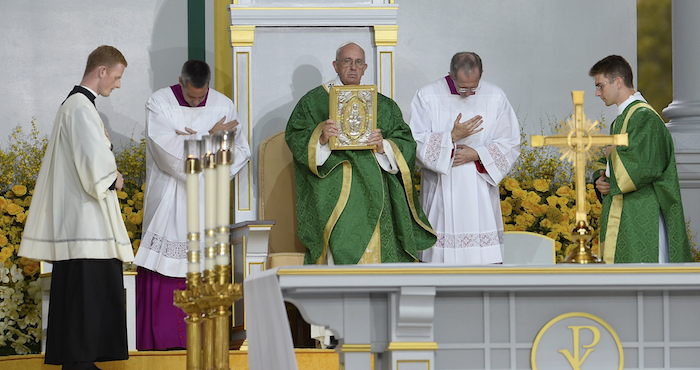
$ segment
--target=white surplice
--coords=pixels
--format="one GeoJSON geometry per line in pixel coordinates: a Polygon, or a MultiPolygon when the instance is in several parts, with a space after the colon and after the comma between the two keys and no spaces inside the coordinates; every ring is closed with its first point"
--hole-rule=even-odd
{"type": "MultiPolygon", "coordinates": [[[[218,120],[224,117],[226,122],[238,118],[233,102],[229,98],[213,89],[209,89],[205,106],[199,107],[180,106],[171,88],[167,87],[155,92],[149,99],[146,105],[147,122],[146,127],[147,151],[146,171],[147,177],[142,235],[142,240],[135,261],[137,265],[170,277],[185,277],[187,272],[187,226],[184,140],[189,139],[199,139],[208,132],[218,120]],[[185,131],[185,126],[197,131],[197,135],[177,135],[176,130],[185,131]]],[[[245,165],[251,155],[246,136],[237,127],[234,142],[231,178],[245,165]]],[[[199,202],[202,206],[200,210],[201,225],[203,225],[203,202],[199,202]]],[[[204,190],[203,179],[200,183],[200,191],[204,190]]]]}
{"type": "Polygon", "coordinates": [[[504,92],[498,87],[482,79],[475,94],[466,98],[452,93],[446,79],[442,78],[418,90],[412,102],[410,124],[417,146],[417,158],[421,167],[421,197],[423,208],[438,237],[437,244],[422,253],[422,261],[427,262],[453,264],[485,264],[502,262],[502,239],[503,225],[500,205],[498,184],[507,174],[519,156],[520,128],[514,112],[504,92]],[[483,117],[483,131],[453,143],[451,133],[456,117],[461,113],[463,122],[479,114],[483,117]],[[453,152],[458,144],[464,144],[476,150],[487,173],[479,173],[474,161],[453,168],[453,152]]]}
{"type": "Polygon", "coordinates": [[[38,176],[19,251],[20,256],[47,261],[59,261],[73,259],[118,259],[125,262],[133,261],[131,243],[123,222],[116,191],[108,189],[117,178],[117,167],[103,123],[93,103],[83,94],[77,93],[68,97],[58,111],[38,176]]]}

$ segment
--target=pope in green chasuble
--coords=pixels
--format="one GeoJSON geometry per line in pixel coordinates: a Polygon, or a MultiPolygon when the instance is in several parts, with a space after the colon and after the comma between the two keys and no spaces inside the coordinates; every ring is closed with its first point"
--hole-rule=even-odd
{"type": "Polygon", "coordinates": [[[681,198],[672,138],[663,121],[650,105],[640,100],[636,100],[627,106],[622,113],[616,118],[611,127],[611,134],[627,133],[629,137],[629,146],[617,146],[608,157],[610,191],[603,199],[600,236],[603,247],[603,255],[606,263],[652,263],[659,262],[659,233],[660,214],[665,224],[669,262],[692,262],[687,234],[681,198]]]}
{"type": "Polygon", "coordinates": [[[400,109],[393,100],[378,93],[377,101],[377,126],[394,153],[399,170],[395,175],[382,169],[372,150],[333,150],[327,160],[319,167],[316,162],[317,147],[324,122],[329,118],[329,88],[332,83],[314,88],[299,100],[287,124],[285,138],[293,156],[295,169],[297,232],[306,249],[305,264],[326,263],[329,252],[335,264],[403,262],[413,262],[418,260],[418,252],[434,245],[436,237],[421,207],[411,176],[414,168],[416,144],[412,137],[409,126],[404,122],[400,109]]]}

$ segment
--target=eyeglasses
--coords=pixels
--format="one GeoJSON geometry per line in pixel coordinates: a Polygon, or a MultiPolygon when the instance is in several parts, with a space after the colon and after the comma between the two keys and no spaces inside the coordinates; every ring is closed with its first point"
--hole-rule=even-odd
{"type": "Polygon", "coordinates": [[[457,92],[460,94],[468,94],[466,93],[475,94],[479,88],[478,84],[476,87],[461,87],[457,85],[458,83],[455,79],[451,77],[454,84],[457,92]]]}
{"type": "Polygon", "coordinates": [[[457,87],[457,92],[461,94],[468,93],[476,93],[476,92],[478,89],[478,87],[468,88],[457,87]]]}
{"type": "Polygon", "coordinates": [[[354,60],[350,58],[346,58],[338,61],[342,67],[349,67],[353,65],[357,67],[362,67],[365,65],[365,61],[362,59],[356,59],[354,60]]]}
{"type": "Polygon", "coordinates": [[[602,90],[605,86],[609,84],[610,83],[603,82],[599,82],[601,83],[595,84],[595,87],[596,91],[602,91],[602,90]]]}

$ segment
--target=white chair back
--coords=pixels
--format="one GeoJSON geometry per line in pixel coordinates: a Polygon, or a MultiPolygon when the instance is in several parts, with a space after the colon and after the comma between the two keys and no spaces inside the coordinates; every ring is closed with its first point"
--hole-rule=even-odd
{"type": "Polygon", "coordinates": [[[503,264],[538,265],[550,265],[556,263],[555,256],[555,241],[549,237],[531,232],[511,231],[504,233],[503,264]]]}

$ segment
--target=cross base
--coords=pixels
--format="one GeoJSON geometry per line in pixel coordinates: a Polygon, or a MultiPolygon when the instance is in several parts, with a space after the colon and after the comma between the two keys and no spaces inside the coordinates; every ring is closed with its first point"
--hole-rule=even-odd
{"type": "Polygon", "coordinates": [[[602,260],[592,253],[589,244],[591,237],[591,230],[586,221],[579,221],[577,226],[572,232],[573,236],[573,240],[576,246],[566,258],[564,262],[566,263],[589,264],[604,263],[602,260]]]}

